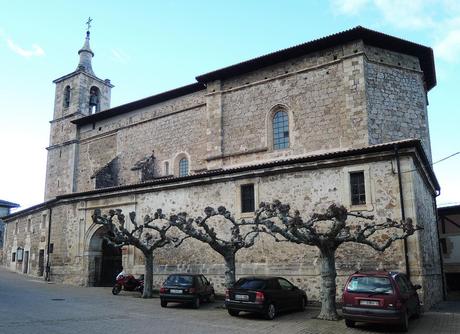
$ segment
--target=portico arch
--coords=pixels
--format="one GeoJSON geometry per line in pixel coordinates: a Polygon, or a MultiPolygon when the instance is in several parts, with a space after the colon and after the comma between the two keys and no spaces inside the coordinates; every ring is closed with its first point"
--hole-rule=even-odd
{"type": "Polygon", "coordinates": [[[107,240],[103,239],[107,232],[106,226],[91,226],[88,232],[93,232],[88,234],[92,237],[87,237],[87,249],[86,253],[88,261],[88,286],[109,286],[113,285],[116,275],[121,271],[122,261],[122,254],[120,248],[116,248],[108,244],[107,240]]]}

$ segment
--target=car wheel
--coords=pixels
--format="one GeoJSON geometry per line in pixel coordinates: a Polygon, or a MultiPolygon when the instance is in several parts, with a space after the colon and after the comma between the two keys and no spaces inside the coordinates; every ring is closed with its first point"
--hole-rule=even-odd
{"type": "Polygon", "coordinates": [[[195,309],[199,309],[200,305],[200,299],[198,295],[193,301],[192,303],[192,307],[195,309]]]}
{"type": "Polygon", "coordinates": [[[235,317],[239,315],[240,311],[229,309],[227,310],[230,315],[235,317]]]}
{"type": "Polygon", "coordinates": [[[166,308],[168,303],[167,301],[163,300],[161,300],[160,305],[161,303],[161,307],[166,308]]]}
{"type": "Polygon", "coordinates": [[[265,314],[265,318],[268,320],[273,320],[275,318],[276,314],[276,309],[274,304],[270,303],[267,308],[267,310],[265,314]]]}
{"type": "Polygon", "coordinates": [[[407,312],[408,311],[406,311],[403,316],[402,321],[400,327],[401,331],[406,332],[408,331],[409,323],[409,316],[407,312]]]}
{"type": "Polygon", "coordinates": [[[119,294],[121,290],[121,286],[119,285],[115,285],[112,290],[112,294],[114,295],[118,295],[119,294]]]}
{"type": "Polygon", "coordinates": [[[345,323],[347,327],[352,328],[356,327],[355,326],[355,321],[350,320],[346,319],[345,318],[345,323]]]}

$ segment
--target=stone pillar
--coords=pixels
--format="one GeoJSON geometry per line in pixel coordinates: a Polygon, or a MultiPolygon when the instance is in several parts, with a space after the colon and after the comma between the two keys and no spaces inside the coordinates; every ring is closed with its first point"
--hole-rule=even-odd
{"type": "Polygon", "coordinates": [[[207,151],[208,169],[216,169],[222,167],[223,141],[222,114],[222,102],[221,81],[217,80],[207,84],[206,106],[207,110],[207,151]]]}

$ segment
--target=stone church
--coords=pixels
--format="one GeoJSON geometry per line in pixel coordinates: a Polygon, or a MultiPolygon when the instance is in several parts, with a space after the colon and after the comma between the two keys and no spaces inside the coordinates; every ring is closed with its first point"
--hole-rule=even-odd
{"type": "MultiPolygon", "coordinates": [[[[425,229],[381,253],[361,245],[347,244],[339,247],[337,262],[339,290],[348,275],[358,269],[382,268],[408,272],[413,282],[423,285],[420,294],[426,307],[442,299],[443,290],[436,222],[436,197],[440,188],[432,169],[427,111],[428,91],[436,85],[434,61],[431,48],[358,26],[354,28],[197,76],[195,83],[115,107],[110,107],[112,85],[110,80],[98,78],[92,68],[93,53],[88,32],[75,70],[55,80],[56,88],[47,164],[45,202],[8,216],[4,248],[6,267],[11,270],[60,282],[89,286],[109,284],[121,264],[131,273],[140,274],[144,271],[142,255],[135,248],[112,249],[103,239],[104,229],[92,223],[91,214],[97,207],[104,211],[119,208],[126,214],[134,210],[139,218],[159,208],[168,213],[185,211],[195,216],[202,215],[204,207],[225,205],[238,219],[252,217],[258,202],[278,199],[307,215],[321,211],[333,202],[344,204],[349,210],[375,215],[377,219],[395,219],[410,218],[425,229]]],[[[237,253],[237,275],[264,274],[283,276],[305,289],[311,300],[318,299],[320,274],[316,248],[286,243],[276,243],[268,237],[261,237],[254,246],[237,253]]],[[[223,293],[224,272],[223,259],[206,245],[188,239],[178,248],[163,248],[154,255],[154,279],[157,286],[173,271],[203,272],[214,284],[218,292],[223,293]]]]}

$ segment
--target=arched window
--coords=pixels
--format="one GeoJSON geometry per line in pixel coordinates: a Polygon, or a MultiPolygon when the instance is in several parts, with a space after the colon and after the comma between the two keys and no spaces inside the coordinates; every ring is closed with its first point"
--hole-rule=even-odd
{"type": "Polygon", "coordinates": [[[92,114],[93,114],[100,111],[100,92],[98,88],[94,86],[90,88],[89,107],[89,113],[92,114]]]}
{"type": "Polygon", "coordinates": [[[188,162],[187,158],[182,158],[179,162],[179,176],[187,176],[188,174],[188,162]]]}
{"type": "Polygon", "coordinates": [[[64,94],[63,103],[64,108],[68,108],[70,105],[70,98],[71,90],[70,86],[66,86],[64,90],[64,94]]]}
{"type": "Polygon", "coordinates": [[[287,148],[289,147],[289,119],[288,112],[284,111],[278,111],[274,114],[272,123],[273,125],[273,149],[275,150],[287,148]]]}

